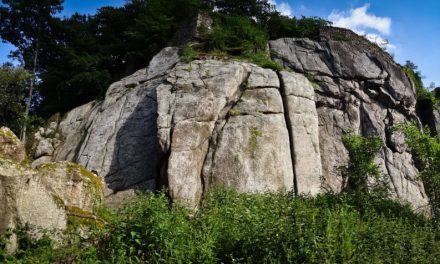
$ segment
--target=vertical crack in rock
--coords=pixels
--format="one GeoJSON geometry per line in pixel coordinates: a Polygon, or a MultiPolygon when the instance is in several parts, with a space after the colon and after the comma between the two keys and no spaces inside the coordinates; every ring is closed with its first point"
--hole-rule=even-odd
{"type": "Polygon", "coordinates": [[[168,162],[166,172],[170,194],[171,198],[193,209],[197,208],[203,193],[203,182],[202,175],[203,167],[206,162],[208,152],[216,121],[221,117],[226,105],[230,104],[231,99],[236,95],[240,85],[244,80],[247,71],[242,64],[234,62],[223,62],[211,60],[204,61],[193,61],[190,66],[186,64],[178,64],[167,79],[172,85],[161,87],[158,92],[159,116],[159,139],[163,152],[169,152],[168,162]],[[170,103],[169,98],[176,98],[170,103]]]}
{"type": "Polygon", "coordinates": [[[277,72],[280,84],[280,90],[283,104],[284,112],[284,116],[289,136],[288,139],[290,148],[291,160],[293,169],[294,185],[294,191],[297,196],[298,194],[298,184],[295,171],[295,157],[293,137],[292,124],[289,115],[289,105],[287,100],[287,96],[288,96],[286,93],[285,84],[280,72],[277,72]]]}
{"type": "Polygon", "coordinates": [[[287,143],[289,136],[283,112],[282,98],[279,89],[279,80],[275,71],[261,68],[251,64],[242,64],[250,75],[243,79],[241,87],[243,91],[237,99],[232,100],[230,105],[222,110],[224,117],[218,122],[214,133],[210,150],[204,166],[205,190],[207,185],[234,188],[240,192],[290,191],[294,189],[294,182],[290,147],[287,143]]]}
{"type": "Polygon", "coordinates": [[[282,71],[280,75],[282,79],[285,103],[287,104],[287,118],[289,119],[293,154],[296,189],[298,194],[308,194],[315,195],[321,192],[322,178],[322,166],[319,142],[319,123],[315,100],[314,88],[308,79],[304,75],[297,73],[282,71]]]}
{"type": "Polygon", "coordinates": [[[222,138],[223,134],[223,130],[228,122],[231,116],[230,112],[238,103],[241,99],[244,94],[244,90],[243,86],[247,84],[250,76],[252,72],[248,72],[242,83],[240,84],[239,88],[234,96],[232,96],[233,99],[221,110],[219,115],[217,119],[213,130],[209,140],[209,144],[208,151],[205,156],[201,173],[202,189],[205,193],[207,191],[210,184],[212,180],[212,168],[215,167],[215,157],[217,149],[217,144],[222,138]]]}

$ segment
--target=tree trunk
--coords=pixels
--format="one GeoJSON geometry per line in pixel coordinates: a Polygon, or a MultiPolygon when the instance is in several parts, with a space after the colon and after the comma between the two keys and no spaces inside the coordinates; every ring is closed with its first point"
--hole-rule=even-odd
{"type": "Polygon", "coordinates": [[[29,115],[32,99],[36,76],[36,71],[38,58],[38,54],[39,44],[37,40],[35,51],[34,49],[33,67],[32,74],[30,82],[30,87],[28,97],[28,101],[27,101],[25,110],[24,115],[23,125],[21,137],[21,141],[23,142],[23,145],[26,145],[26,139],[28,120],[29,115]]]}

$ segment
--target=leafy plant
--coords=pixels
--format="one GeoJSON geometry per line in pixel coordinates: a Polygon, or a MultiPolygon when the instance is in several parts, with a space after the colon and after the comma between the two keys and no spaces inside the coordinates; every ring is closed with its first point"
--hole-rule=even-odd
{"type": "Polygon", "coordinates": [[[364,137],[349,133],[342,136],[342,142],[348,151],[349,157],[349,162],[347,166],[342,169],[342,173],[345,183],[345,190],[355,192],[360,197],[365,194],[370,193],[382,197],[386,197],[387,193],[387,185],[384,181],[384,178],[379,169],[378,165],[374,163],[374,158],[376,154],[383,146],[381,139],[377,137],[364,137]]]}
{"type": "Polygon", "coordinates": [[[264,68],[268,68],[276,71],[280,71],[283,70],[283,66],[279,63],[271,59],[266,53],[262,52],[258,52],[256,53],[250,53],[246,55],[246,58],[251,62],[264,68]]]}
{"type": "Polygon", "coordinates": [[[213,29],[206,42],[207,48],[208,50],[215,49],[226,52],[233,55],[241,55],[246,53],[257,52],[265,50],[267,44],[268,38],[266,31],[248,17],[232,16],[228,16],[220,14],[215,15],[215,24],[213,29]]]}
{"type": "Polygon", "coordinates": [[[421,130],[413,123],[410,124],[401,124],[396,126],[396,130],[403,132],[406,138],[406,141],[412,152],[416,164],[420,171],[419,175],[424,184],[425,190],[430,200],[432,214],[438,219],[440,215],[440,135],[432,136],[428,126],[421,130]]]}
{"type": "Polygon", "coordinates": [[[215,188],[206,193],[198,212],[189,212],[177,205],[171,206],[164,193],[141,196],[119,212],[108,217],[109,224],[103,229],[85,238],[77,234],[68,234],[63,246],[54,247],[52,243],[25,240],[28,250],[14,256],[11,263],[63,263],[75,261],[79,263],[403,263],[432,263],[436,261],[440,253],[438,241],[438,232],[429,220],[412,212],[409,206],[402,206],[397,202],[367,195],[360,201],[355,193],[323,194],[313,198],[304,196],[296,197],[288,193],[243,194],[231,189],[215,188]]]}
{"type": "Polygon", "coordinates": [[[416,95],[418,100],[427,100],[431,102],[433,104],[437,103],[437,99],[434,93],[425,88],[422,81],[422,75],[420,71],[418,71],[418,67],[412,62],[410,61],[406,61],[406,63],[402,68],[405,73],[410,80],[414,83],[416,90],[416,95]]]}
{"type": "Polygon", "coordinates": [[[189,62],[193,61],[197,54],[197,53],[193,47],[191,45],[187,44],[183,49],[182,53],[183,59],[186,63],[191,63],[189,62]]]}

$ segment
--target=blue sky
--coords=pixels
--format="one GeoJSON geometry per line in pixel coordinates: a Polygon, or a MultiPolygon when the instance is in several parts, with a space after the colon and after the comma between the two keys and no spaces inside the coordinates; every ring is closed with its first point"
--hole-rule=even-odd
{"type": "MultiPolygon", "coordinates": [[[[396,61],[403,64],[407,59],[414,62],[425,77],[424,82],[427,87],[432,81],[440,86],[440,0],[434,0],[372,0],[368,1],[358,0],[269,0],[277,5],[278,9],[287,15],[299,16],[317,16],[333,21],[335,25],[352,29],[387,47],[388,51],[395,56],[396,61]]],[[[71,0],[65,0],[64,10],[60,16],[68,16],[75,12],[94,14],[97,8],[107,5],[114,6],[122,6],[125,0],[91,0],[87,1],[71,0]]],[[[14,47],[7,44],[0,44],[0,62],[6,61],[8,52],[14,47]]]]}

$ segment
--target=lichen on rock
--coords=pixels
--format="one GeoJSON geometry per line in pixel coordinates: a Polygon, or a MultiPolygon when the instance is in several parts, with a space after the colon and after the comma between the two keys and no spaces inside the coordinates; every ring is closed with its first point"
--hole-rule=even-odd
{"type": "Polygon", "coordinates": [[[73,206],[81,208],[87,211],[92,212],[102,204],[103,200],[103,190],[104,186],[101,178],[86,169],[81,165],[68,162],[56,162],[44,164],[36,168],[38,173],[46,184],[57,197],[64,201],[65,206],[73,206]]]}
{"type": "Polygon", "coordinates": [[[0,130],[0,157],[2,157],[6,159],[9,159],[16,162],[21,163],[26,160],[26,155],[24,147],[22,143],[17,137],[9,128],[5,127],[1,127],[0,130]]]}

